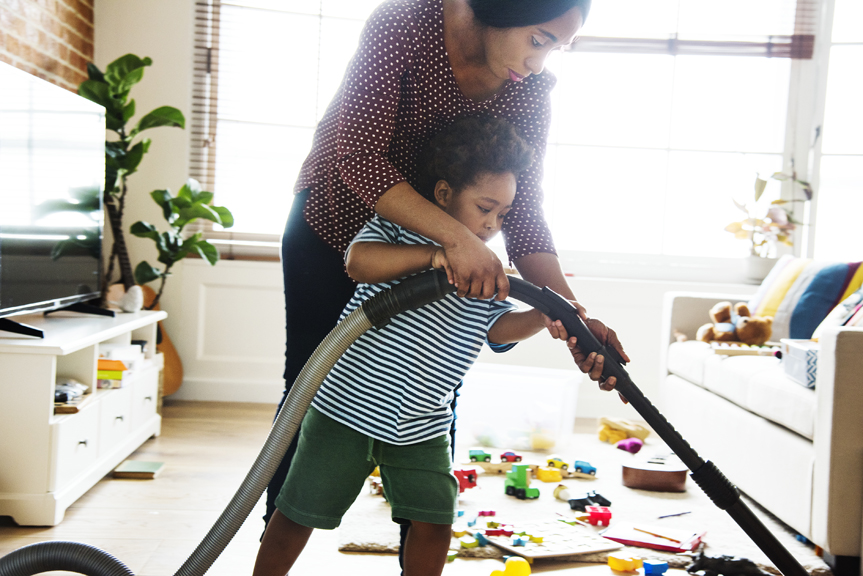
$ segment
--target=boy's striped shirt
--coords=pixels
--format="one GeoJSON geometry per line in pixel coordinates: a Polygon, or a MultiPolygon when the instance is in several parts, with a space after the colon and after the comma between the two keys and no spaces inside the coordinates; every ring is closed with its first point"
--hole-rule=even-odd
{"type": "MultiPolygon", "coordinates": [[[[311,405],[329,417],[373,438],[400,445],[417,443],[449,432],[453,416],[450,406],[455,389],[477,357],[491,327],[502,315],[515,309],[513,303],[458,297],[452,293],[441,300],[396,316],[382,329],[370,329],[351,346],[328,374],[311,405]]],[[[375,218],[362,229],[353,242],[384,242],[394,244],[435,244],[430,240],[379,217],[375,218]]],[[[372,296],[397,284],[399,280],[377,284],[360,284],[341,316],[341,320],[372,296]]],[[[489,344],[495,352],[510,350],[514,344],[503,345],[489,344]]]]}

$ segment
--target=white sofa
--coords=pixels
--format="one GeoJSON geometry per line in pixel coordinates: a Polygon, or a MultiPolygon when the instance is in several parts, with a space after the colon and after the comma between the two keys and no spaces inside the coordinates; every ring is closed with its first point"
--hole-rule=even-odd
{"type": "Polygon", "coordinates": [[[821,340],[815,389],[808,389],[788,378],[779,359],[765,356],[722,356],[714,354],[707,343],[694,341],[695,331],[709,318],[708,311],[717,301],[747,301],[747,296],[720,294],[667,293],[663,311],[661,377],[663,413],[705,460],[712,460],[742,491],[795,530],[825,550],[825,558],[837,573],[859,573],[861,550],[861,519],[863,515],[863,328],[835,328],[826,330],[821,340]],[[685,333],[690,340],[677,343],[673,330],[685,333]]]}

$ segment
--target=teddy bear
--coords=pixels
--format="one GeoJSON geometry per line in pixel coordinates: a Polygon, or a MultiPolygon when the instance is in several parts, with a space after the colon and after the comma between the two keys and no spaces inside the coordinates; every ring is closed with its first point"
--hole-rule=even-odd
{"type": "Polygon", "coordinates": [[[773,318],[769,316],[752,316],[746,303],[741,302],[734,305],[727,301],[718,303],[710,309],[709,314],[713,322],[701,326],[697,331],[696,339],[705,342],[717,341],[726,342],[742,342],[746,344],[759,346],[768,341],[772,333],[772,326],[773,318]]]}

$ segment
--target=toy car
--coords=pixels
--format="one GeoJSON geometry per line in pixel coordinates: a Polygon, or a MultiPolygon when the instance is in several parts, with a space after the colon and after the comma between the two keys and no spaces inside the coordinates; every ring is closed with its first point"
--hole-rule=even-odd
{"type": "Polygon", "coordinates": [[[491,458],[491,455],[483,450],[479,449],[470,449],[469,452],[469,457],[471,462],[475,462],[479,461],[490,462],[491,458]]]}
{"type": "Polygon", "coordinates": [[[513,465],[511,470],[506,473],[506,478],[504,483],[506,495],[516,496],[519,499],[534,499],[539,497],[539,490],[535,488],[530,488],[530,468],[526,465],[517,464],[519,465],[513,465]]]}
{"type": "Polygon", "coordinates": [[[457,479],[459,484],[459,493],[463,493],[467,489],[476,487],[477,483],[477,474],[475,470],[471,469],[455,469],[453,472],[457,479]]]}
{"type": "Polygon", "coordinates": [[[574,471],[580,473],[592,475],[596,476],[596,468],[586,461],[576,460],[574,463],[574,471]]]}
{"type": "Polygon", "coordinates": [[[522,462],[522,456],[517,454],[512,451],[508,451],[501,454],[500,458],[502,462],[522,462]]]}
{"type": "Polygon", "coordinates": [[[563,470],[567,470],[568,466],[561,458],[557,457],[550,457],[547,461],[547,466],[550,467],[559,468],[563,470]]]}

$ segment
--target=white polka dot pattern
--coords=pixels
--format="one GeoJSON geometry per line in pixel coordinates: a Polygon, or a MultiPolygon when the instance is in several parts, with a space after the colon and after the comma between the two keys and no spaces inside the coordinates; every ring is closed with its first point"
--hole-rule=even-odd
{"type": "Polygon", "coordinates": [[[455,80],[444,44],[442,0],[388,0],[378,7],[366,23],[358,47],[338,91],[317,128],[311,152],[303,164],[294,192],[309,188],[311,192],[304,214],[311,227],[326,243],[343,252],[359,230],[373,217],[376,201],[391,187],[405,180],[415,186],[417,156],[433,135],[460,117],[487,115],[509,119],[536,151],[533,164],[520,176],[514,204],[504,224],[503,232],[510,260],[538,252],[555,253],[552,238],[542,212],[542,169],[550,121],[550,93],[557,80],[548,70],[517,83],[509,82],[502,91],[486,101],[475,102],[464,96],[455,80]]]}

